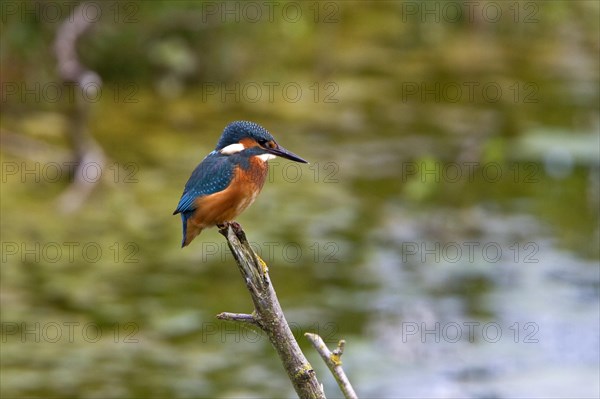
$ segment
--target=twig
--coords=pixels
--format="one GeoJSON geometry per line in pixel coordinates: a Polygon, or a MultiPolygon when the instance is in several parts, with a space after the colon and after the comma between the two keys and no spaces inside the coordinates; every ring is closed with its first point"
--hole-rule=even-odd
{"type": "Polygon", "coordinates": [[[77,40],[92,27],[92,22],[81,9],[87,5],[83,3],[74,9],[72,14],[62,23],[57,32],[54,47],[60,76],[65,83],[76,83],[75,98],[75,104],[70,104],[69,121],[70,119],[69,136],[72,143],[75,161],[78,165],[73,182],[65,191],[58,200],[59,209],[64,212],[72,212],[79,208],[90,194],[95,185],[100,179],[91,179],[85,175],[87,166],[92,165],[102,170],[105,163],[105,158],[102,149],[89,132],[88,125],[90,102],[87,96],[94,98],[99,95],[102,82],[100,76],[95,72],[85,67],[79,60],[76,47],[77,40]]]}
{"type": "Polygon", "coordinates": [[[257,321],[253,315],[251,314],[238,313],[222,312],[216,316],[219,320],[235,321],[249,324],[258,325],[257,321]]]}
{"type": "Polygon", "coordinates": [[[329,350],[322,339],[318,334],[310,333],[305,333],[305,335],[318,352],[332,373],[344,395],[345,399],[357,399],[358,397],[353,388],[342,367],[341,357],[343,353],[345,345],[345,340],[340,340],[338,343],[338,347],[333,351],[329,350]]]}
{"type": "Polygon", "coordinates": [[[264,331],[278,354],[297,394],[301,398],[311,398],[324,399],[325,397],[322,386],[318,381],[312,367],[305,357],[293,335],[284,315],[269,277],[266,265],[252,250],[240,225],[234,222],[227,224],[218,231],[226,237],[228,244],[252,298],[255,309],[252,314],[222,313],[216,317],[222,319],[254,324],[264,331]]]}

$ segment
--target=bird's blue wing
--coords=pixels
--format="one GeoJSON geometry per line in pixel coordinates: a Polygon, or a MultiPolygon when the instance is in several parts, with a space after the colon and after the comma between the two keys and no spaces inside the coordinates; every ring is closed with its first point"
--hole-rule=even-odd
{"type": "Polygon", "coordinates": [[[227,188],[233,177],[234,169],[234,165],[228,158],[218,153],[211,153],[195,168],[185,186],[184,191],[177,207],[173,214],[191,212],[196,208],[195,201],[198,197],[219,192],[227,188]]]}

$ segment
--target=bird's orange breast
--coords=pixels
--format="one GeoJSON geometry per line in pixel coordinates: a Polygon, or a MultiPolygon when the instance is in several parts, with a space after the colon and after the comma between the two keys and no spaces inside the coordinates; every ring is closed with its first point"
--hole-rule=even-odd
{"type": "Polygon", "coordinates": [[[238,166],[234,172],[234,176],[229,186],[223,191],[209,195],[200,197],[196,201],[196,209],[193,216],[190,221],[198,227],[203,228],[231,221],[244,211],[247,207],[251,205],[254,201],[263,187],[268,171],[267,163],[253,156],[249,161],[249,167],[246,169],[238,166]]]}

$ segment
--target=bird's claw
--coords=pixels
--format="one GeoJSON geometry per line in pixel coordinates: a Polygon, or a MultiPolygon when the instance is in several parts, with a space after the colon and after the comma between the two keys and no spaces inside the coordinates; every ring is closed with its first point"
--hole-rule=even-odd
{"type": "Polygon", "coordinates": [[[227,222],[223,223],[221,223],[216,225],[216,226],[220,232],[225,232],[225,230],[226,230],[228,226],[227,222]]]}
{"type": "Polygon", "coordinates": [[[241,231],[242,229],[241,225],[237,222],[235,221],[231,221],[233,222],[229,222],[230,227],[231,226],[235,233],[237,233],[241,231]]]}
{"type": "Polygon", "coordinates": [[[237,236],[240,241],[246,241],[245,234],[243,230],[243,229],[239,223],[234,221],[229,221],[231,222],[226,222],[218,224],[215,226],[219,229],[219,233],[227,237],[228,232],[228,228],[230,227],[232,228],[232,232],[237,236]]]}

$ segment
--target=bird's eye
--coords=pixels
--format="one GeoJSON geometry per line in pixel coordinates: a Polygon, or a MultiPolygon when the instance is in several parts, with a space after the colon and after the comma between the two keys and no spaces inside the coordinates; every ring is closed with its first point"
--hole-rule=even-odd
{"type": "Polygon", "coordinates": [[[259,145],[264,148],[270,148],[272,149],[276,147],[274,141],[270,140],[264,140],[264,139],[259,141],[259,145]]]}

